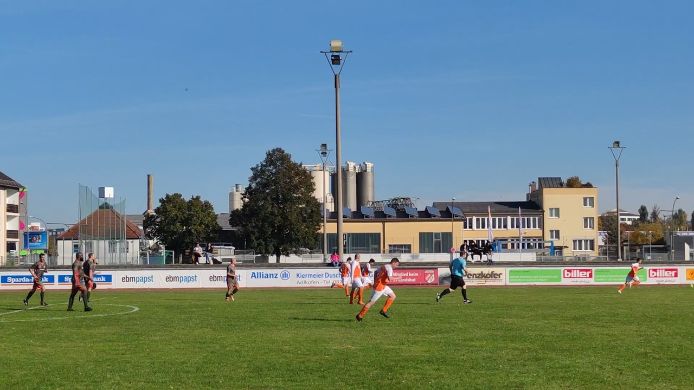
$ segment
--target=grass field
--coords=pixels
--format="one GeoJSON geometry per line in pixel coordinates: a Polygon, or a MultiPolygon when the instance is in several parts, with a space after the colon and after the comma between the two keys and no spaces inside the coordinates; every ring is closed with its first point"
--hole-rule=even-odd
{"type": "Polygon", "coordinates": [[[359,307],[348,305],[341,290],[241,290],[232,304],[223,302],[223,291],[117,292],[97,291],[92,295],[95,312],[65,312],[66,291],[48,291],[46,308],[38,308],[38,295],[33,298],[29,310],[21,310],[24,292],[0,293],[0,389],[35,388],[314,388],[543,388],[694,388],[694,289],[687,286],[633,288],[618,296],[614,287],[551,288],[531,287],[469,289],[472,305],[462,305],[459,292],[434,303],[435,289],[394,287],[398,295],[389,320],[378,315],[383,299],[368,314],[361,324],[353,319],[359,307]]]}

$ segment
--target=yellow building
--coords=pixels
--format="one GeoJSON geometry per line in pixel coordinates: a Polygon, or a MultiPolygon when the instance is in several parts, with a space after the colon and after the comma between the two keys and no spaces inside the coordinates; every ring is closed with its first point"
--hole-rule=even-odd
{"type": "Polygon", "coordinates": [[[12,253],[17,254],[20,249],[20,198],[22,194],[20,192],[22,186],[17,182],[0,171],[0,266],[7,264],[8,256],[12,253]]]}
{"type": "Polygon", "coordinates": [[[557,247],[561,247],[562,251],[558,253],[567,256],[597,256],[598,230],[597,222],[598,218],[598,189],[589,184],[574,188],[569,188],[559,177],[539,177],[537,183],[531,183],[527,199],[536,203],[544,210],[543,234],[546,240],[552,240],[557,247]]]}

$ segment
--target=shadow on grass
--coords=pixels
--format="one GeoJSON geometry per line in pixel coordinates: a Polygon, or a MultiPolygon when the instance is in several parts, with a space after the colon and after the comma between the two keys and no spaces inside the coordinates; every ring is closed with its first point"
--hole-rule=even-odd
{"type": "Polygon", "coordinates": [[[353,322],[356,320],[352,319],[345,319],[323,318],[317,318],[295,317],[290,317],[289,320],[300,321],[310,321],[331,322],[353,322]]]}

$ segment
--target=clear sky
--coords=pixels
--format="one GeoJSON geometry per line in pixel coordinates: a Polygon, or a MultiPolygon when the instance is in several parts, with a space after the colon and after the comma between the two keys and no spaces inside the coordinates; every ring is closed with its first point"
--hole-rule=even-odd
{"type": "Polygon", "coordinates": [[[436,200],[523,200],[530,181],[540,176],[578,176],[600,188],[599,210],[615,208],[614,161],[607,148],[617,138],[627,147],[621,161],[621,201],[624,208],[635,212],[641,203],[669,210],[676,194],[683,198],[676,203],[690,214],[694,208],[694,22],[694,2],[686,1],[196,1],[0,1],[0,170],[30,188],[30,213],[50,222],[74,222],[77,218],[77,185],[115,186],[117,196],[127,197],[129,213],[141,213],[146,207],[146,173],[154,174],[156,198],[175,191],[212,200],[217,212],[228,212],[228,192],[234,183],[246,184],[252,166],[261,161],[269,148],[282,147],[303,163],[318,163],[317,147],[324,142],[334,147],[334,109],[332,75],[320,50],[326,50],[330,39],[339,38],[353,51],[342,74],[343,160],[374,162],[377,197],[412,196],[420,208],[436,200]]]}

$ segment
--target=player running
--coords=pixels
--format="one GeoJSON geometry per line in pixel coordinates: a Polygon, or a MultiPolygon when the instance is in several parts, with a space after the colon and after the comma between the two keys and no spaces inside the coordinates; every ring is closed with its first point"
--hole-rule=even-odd
{"type": "Polygon", "coordinates": [[[87,290],[84,279],[83,261],[84,261],[82,253],[77,253],[76,258],[72,265],[72,290],[69,299],[67,311],[74,311],[73,307],[74,299],[79,291],[84,304],[84,311],[92,311],[92,308],[88,306],[86,295],[86,290],[87,290]]]}
{"type": "Polygon", "coordinates": [[[618,289],[618,293],[622,294],[622,292],[628,285],[629,287],[636,286],[640,284],[640,280],[637,274],[640,269],[643,269],[642,265],[642,258],[638,258],[636,263],[631,264],[631,269],[627,276],[624,284],[618,289]]]}
{"type": "Polygon", "coordinates": [[[33,284],[32,288],[26,297],[23,301],[23,305],[27,306],[30,299],[37,289],[40,291],[40,306],[48,306],[44,298],[44,288],[42,280],[43,275],[47,272],[47,265],[45,259],[45,254],[39,254],[39,260],[32,265],[29,270],[33,278],[33,284]]]}
{"type": "Polygon", "coordinates": [[[225,301],[235,301],[234,294],[239,291],[239,287],[238,280],[236,274],[236,265],[237,263],[235,258],[231,258],[229,265],[227,267],[226,275],[227,289],[225,301]]]}
{"type": "Polygon", "coordinates": [[[369,262],[362,265],[361,273],[362,275],[362,284],[364,289],[373,286],[374,281],[373,276],[372,268],[376,261],[372,258],[369,262]]]}
{"type": "Polygon", "coordinates": [[[466,287],[464,279],[464,275],[467,275],[467,261],[461,257],[456,257],[451,263],[449,267],[451,272],[451,277],[450,286],[439,293],[436,294],[436,302],[439,302],[441,298],[457,289],[457,287],[461,287],[461,291],[463,298],[463,304],[473,303],[467,297],[466,287]]]}
{"type": "Polygon", "coordinates": [[[94,281],[94,277],[96,270],[96,265],[97,261],[93,253],[88,253],[88,257],[86,261],[83,262],[83,279],[86,290],[84,295],[86,296],[86,301],[87,305],[89,304],[91,291],[96,288],[96,284],[94,281]]]}
{"type": "Polygon", "coordinates": [[[389,262],[391,263],[382,265],[374,277],[375,282],[372,296],[369,302],[364,305],[361,310],[356,316],[356,321],[362,321],[362,320],[368,311],[382,295],[386,295],[388,297],[383,307],[378,313],[387,318],[391,317],[386,313],[396,298],[396,296],[390,287],[386,285],[390,282],[393,275],[393,269],[399,267],[399,259],[394,258],[389,262]]]}

